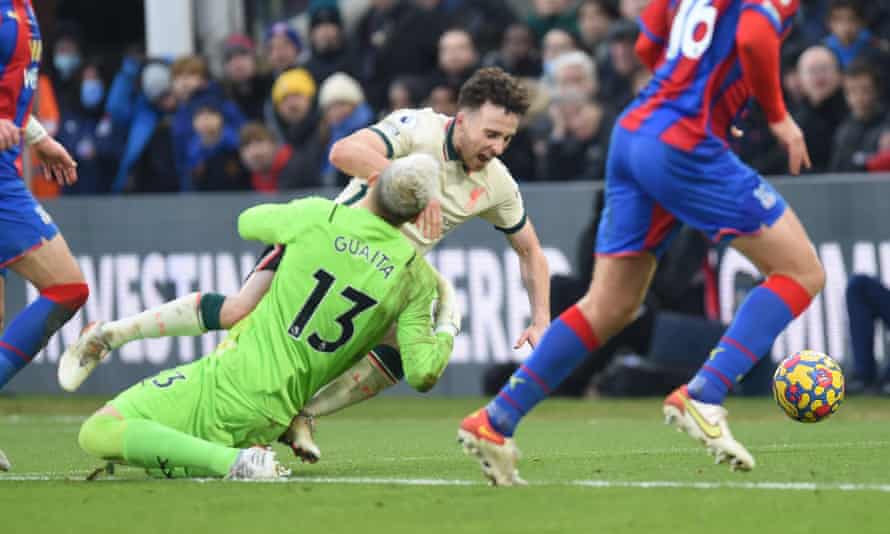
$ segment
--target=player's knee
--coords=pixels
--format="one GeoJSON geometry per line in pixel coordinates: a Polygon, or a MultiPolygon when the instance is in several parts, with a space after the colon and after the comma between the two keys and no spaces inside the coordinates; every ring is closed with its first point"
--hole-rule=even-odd
{"type": "Polygon", "coordinates": [[[823,266],[817,258],[809,267],[795,277],[798,283],[806,289],[810,295],[816,297],[823,289],[826,282],[826,275],[823,266]]]}
{"type": "Polygon", "coordinates": [[[41,291],[42,296],[70,310],[72,314],[82,307],[89,297],[89,288],[87,284],[79,281],[78,283],[60,284],[48,287],[41,291]]]}
{"type": "Polygon", "coordinates": [[[593,318],[591,325],[596,332],[600,335],[610,334],[621,329],[632,321],[636,314],[640,304],[634,299],[612,296],[608,299],[597,298],[595,294],[589,293],[577,303],[586,318],[593,318]]]}
{"type": "Polygon", "coordinates": [[[97,424],[95,414],[85,421],[81,426],[78,435],[78,444],[83,451],[92,456],[101,456],[100,452],[95,445],[99,440],[98,434],[100,433],[97,424]]]}

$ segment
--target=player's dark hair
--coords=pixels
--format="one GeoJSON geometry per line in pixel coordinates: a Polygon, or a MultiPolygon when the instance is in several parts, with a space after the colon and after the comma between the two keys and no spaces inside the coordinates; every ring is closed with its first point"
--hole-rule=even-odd
{"type": "Polygon", "coordinates": [[[850,9],[860,20],[865,21],[865,8],[859,0],[832,0],[828,7],[827,13],[829,17],[837,10],[844,9],[850,9]]]}
{"type": "Polygon", "coordinates": [[[498,67],[490,67],[477,70],[461,87],[458,98],[458,107],[462,109],[477,110],[487,102],[499,107],[504,108],[507,112],[521,116],[525,114],[530,104],[528,92],[524,86],[515,78],[498,67]]]}

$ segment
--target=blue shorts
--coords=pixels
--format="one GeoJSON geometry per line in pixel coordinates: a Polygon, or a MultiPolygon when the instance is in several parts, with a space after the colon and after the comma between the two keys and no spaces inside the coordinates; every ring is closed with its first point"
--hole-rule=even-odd
{"type": "Polygon", "coordinates": [[[5,276],[7,266],[31,250],[40,246],[44,240],[49,240],[58,234],[58,229],[49,215],[35,199],[20,178],[0,177],[0,275],[5,276]]]}
{"type": "Polygon", "coordinates": [[[785,211],[786,203],[780,194],[755,171],[743,163],[730,151],[722,146],[690,152],[681,151],[653,137],[631,132],[616,124],[612,136],[606,170],[605,207],[598,230],[596,252],[601,255],[628,255],[648,251],[660,257],[682,222],[702,231],[716,242],[737,236],[758,233],[764,225],[770,226],[778,220],[785,211]]]}

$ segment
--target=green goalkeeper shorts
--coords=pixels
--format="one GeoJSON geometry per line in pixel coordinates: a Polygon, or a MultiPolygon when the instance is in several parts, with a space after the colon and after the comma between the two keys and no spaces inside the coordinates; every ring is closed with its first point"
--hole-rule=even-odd
{"type": "Polygon", "coordinates": [[[117,396],[111,403],[126,419],[135,418],[150,420],[190,435],[226,446],[240,448],[271,443],[284,433],[286,427],[266,417],[244,400],[238,392],[219,385],[211,358],[206,357],[189,364],[163,371],[132,386],[117,396]]]}

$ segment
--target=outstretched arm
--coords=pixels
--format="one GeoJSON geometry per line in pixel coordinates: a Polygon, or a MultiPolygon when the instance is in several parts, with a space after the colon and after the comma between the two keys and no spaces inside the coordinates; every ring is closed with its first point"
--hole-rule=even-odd
{"type": "Polygon", "coordinates": [[[525,225],[518,231],[507,235],[507,239],[519,257],[521,276],[527,291],[532,317],[532,324],[520,335],[515,344],[514,348],[518,348],[527,342],[534,349],[550,322],[550,285],[549,266],[531,221],[527,221],[525,225]]]}

